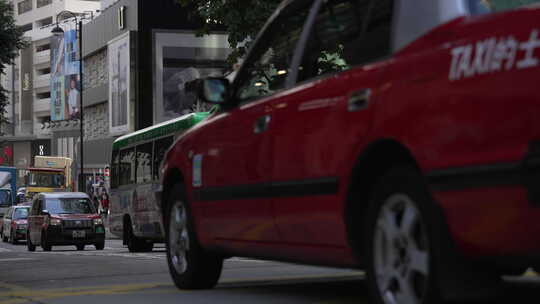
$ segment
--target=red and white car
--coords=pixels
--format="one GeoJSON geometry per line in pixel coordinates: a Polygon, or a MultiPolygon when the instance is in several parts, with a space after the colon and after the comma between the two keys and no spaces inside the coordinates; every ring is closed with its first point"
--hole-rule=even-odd
{"type": "Polygon", "coordinates": [[[518,273],[540,265],[540,58],[540,6],[530,6],[497,13],[489,11],[480,0],[332,0],[284,1],[268,21],[231,85],[226,79],[212,78],[201,81],[201,97],[222,109],[184,134],[168,151],[162,167],[162,199],[168,242],[168,261],[172,278],[179,288],[210,288],[218,282],[224,257],[242,256],[366,270],[369,289],[375,303],[433,303],[466,295],[480,295],[494,291],[502,275],[518,273]]]}

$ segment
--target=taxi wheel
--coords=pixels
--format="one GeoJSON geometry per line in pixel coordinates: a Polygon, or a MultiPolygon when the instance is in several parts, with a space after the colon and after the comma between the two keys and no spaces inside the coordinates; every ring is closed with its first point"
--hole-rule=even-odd
{"type": "Polygon", "coordinates": [[[85,245],[83,244],[78,244],[77,246],[76,244],[76,249],[79,251],[83,251],[85,247],[85,245]]]}
{"type": "Polygon", "coordinates": [[[105,246],[105,242],[101,242],[97,243],[93,246],[95,246],[96,250],[103,250],[105,246]]]}
{"type": "Polygon", "coordinates": [[[1,237],[3,242],[7,242],[8,239],[7,238],[4,234],[3,229],[0,231],[0,237],[1,237]]]}
{"type": "Polygon", "coordinates": [[[407,303],[411,304],[432,303],[441,303],[436,276],[434,248],[431,218],[428,214],[426,205],[430,203],[429,196],[422,187],[421,180],[413,168],[404,167],[391,170],[379,180],[366,217],[366,221],[364,254],[367,258],[367,281],[370,294],[375,303],[384,304],[407,303]]]}
{"type": "Polygon", "coordinates": [[[47,239],[45,232],[43,231],[42,233],[41,246],[44,252],[45,251],[51,251],[52,249],[52,245],[50,245],[47,239]]]}
{"type": "Polygon", "coordinates": [[[32,244],[32,243],[29,236],[29,232],[27,232],[27,247],[28,251],[32,252],[36,250],[36,246],[32,244]]]}
{"type": "Polygon", "coordinates": [[[13,230],[11,230],[10,235],[9,241],[10,243],[15,245],[16,243],[17,245],[17,241],[15,236],[13,230]]]}
{"type": "Polygon", "coordinates": [[[168,198],[168,207],[165,219],[166,243],[167,260],[170,274],[176,286],[180,289],[204,289],[213,288],[217,283],[221,274],[223,264],[223,260],[220,256],[204,251],[200,246],[197,240],[194,231],[189,208],[182,184],[176,184],[172,190],[168,198]]]}

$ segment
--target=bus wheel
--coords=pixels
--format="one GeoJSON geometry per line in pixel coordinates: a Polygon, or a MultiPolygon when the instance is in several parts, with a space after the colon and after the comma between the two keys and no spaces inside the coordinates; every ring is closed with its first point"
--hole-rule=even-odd
{"type": "Polygon", "coordinates": [[[181,184],[176,184],[171,192],[168,202],[168,211],[166,214],[166,242],[167,260],[171,276],[176,286],[180,289],[202,289],[213,288],[217,283],[221,274],[223,264],[223,260],[221,257],[205,251],[201,248],[196,239],[187,201],[181,184]]]}
{"type": "Polygon", "coordinates": [[[28,251],[32,252],[36,250],[36,246],[32,244],[30,237],[29,231],[27,231],[27,247],[28,251]]]}
{"type": "Polygon", "coordinates": [[[153,243],[152,242],[148,242],[135,236],[132,228],[131,221],[128,219],[125,224],[124,230],[125,229],[124,237],[126,238],[125,243],[127,244],[129,252],[147,252],[152,251],[153,247],[153,243]]]}

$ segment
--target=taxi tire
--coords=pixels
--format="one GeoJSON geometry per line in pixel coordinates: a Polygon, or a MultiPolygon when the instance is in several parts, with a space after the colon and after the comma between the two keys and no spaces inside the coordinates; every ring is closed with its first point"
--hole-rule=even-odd
{"type": "Polygon", "coordinates": [[[50,245],[48,241],[46,236],[46,232],[44,230],[42,233],[41,244],[41,246],[43,250],[48,252],[52,250],[52,245],[50,245]]]}
{"type": "Polygon", "coordinates": [[[502,291],[500,277],[494,269],[464,259],[457,251],[452,241],[443,212],[433,199],[428,190],[426,181],[416,167],[408,165],[401,165],[390,169],[379,179],[365,216],[365,230],[363,252],[367,262],[366,270],[368,290],[374,303],[381,304],[385,303],[379,293],[373,267],[373,243],[375,226],[380,207],[386,198],[396,193],[404,193],[411,198],[419,212],[427,235],[429,252],[429,273],[426,291],[422,303],[437,303],[469,301],[490,301],[499,296],[502,291]]]}
{"type": "Polygon", "coordinates": [[[85,249],[85,245],[83,244],[78,244],[77,243],[76,248],[78,251],[83,251],[85,249]]]}
{"type": "Polygon", "coordinates": [[[34,252],[36,250],[36,246],[32,244],[30,237],[29,231],[27,231],[27,250],[31,252],[34,252]]]}
{"type": "Polygon", "coordinates": [[[10,233],[9,242],[10,243],[14,245],[17,244],[17,241],[14,234],[13,229],[12,229],[10,233]]]}
{"type": "Polygon", "coordinates": [[[177,288],[182,289],[209,289],[214,287],[220,278],[223,266],[223,257],[204,250],[200,245],[197,239],[194,230],[188,201],[182,184],[175,184],[169,194],[166,208],[165,221],[165,235],[167,259],[168,268],[172,278],[177,288]],[[180,198],[184,203],[187,216],[187,231],[189,238],[189,249],[186,254],[187,267],[183,273],[178,273],[173,264],[170,250],[169,239],[170,232],[169,229],[169,218],[176,198],[180,198]]]}
{"type": "MultiPolygon", "coordinates": [[[[440,293],[436,278],[437,276],[437,257],[434,257],[434,247],[436,246],[433,241],[435,236],[433,222],[427,210],[430,203],[430,199],[422,185],[421,180],[413,168],[407,167],[397,167],[387,171],[378,181],[371,199],[365,219],[364,237],[363,256],[366,257],[366,270],[368,291],[372,300],[378,304],[387,304],[384,300],[378,285],[377,277],[375,273],[375,246],[377,229],[377,222],[379,218],[381,210],[388,205],[391,198],[398,195],[404,196],[415,208],[423,225],[424,234],[428,244],[426,252],[429,258],[427,270],[427,275],[422,280],[425,288],[422,300],[415,303],[442,303],[440,293]]],[[[399,286],[402,282],[390,284],[395,286],[399,286]]],[[[400,289],[401,287],[393,287],[400,289]]]]}
{"type": "Polygon", "coordinates": [[[3,228],[0,232],[0,237],[1,237],[3,242],[7,242],[8,239],[4,234],[3,228]]]}

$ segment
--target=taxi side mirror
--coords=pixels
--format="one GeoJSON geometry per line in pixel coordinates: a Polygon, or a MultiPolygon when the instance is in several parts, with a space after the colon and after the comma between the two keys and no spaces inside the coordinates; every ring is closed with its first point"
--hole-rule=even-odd
{"type": "Polygon", "coordinates": [[[229,89],[230,84],[228,79],[224,78],[210,77],[208,78],[200,79],[197,84],[198,90],[198,97],[203,101],[207,103],[216,104],[223,104],[228,101],[230,92],[229,89]]]}

